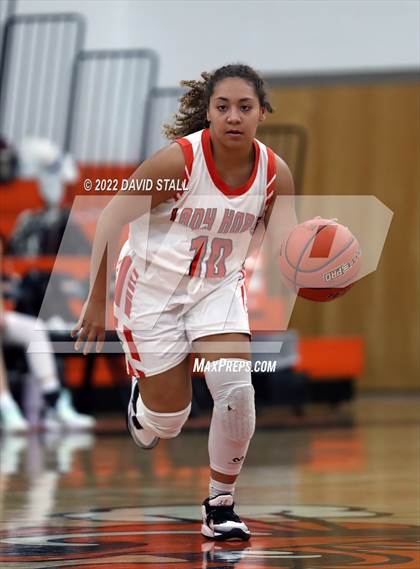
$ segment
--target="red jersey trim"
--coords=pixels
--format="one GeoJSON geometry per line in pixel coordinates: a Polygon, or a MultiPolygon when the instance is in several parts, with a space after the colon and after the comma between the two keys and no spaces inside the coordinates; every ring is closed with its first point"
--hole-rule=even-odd
{"type": "Polygon", "coordinates": [[[266,194],[267,198],[271,197],[272,192],[274,191],[274,187],[276,176],[276,164],[275,155],[271,148],[266,147],[267,149],[267,155],[268,159],[267,168],[267,181],[266,194]]]}
{"type": "Polygon", "coordinates": [[[124,312],[127,317],[130,318],[133,298],[134,293],[137,280],[139,276],[138,272],[134,269],[127,284],[126,294],[125,301],[125,308],[124,312]]]}
{"type": "Polygon", "coordinates": [[[184,155],[185,165],[185,173],[184,180],[187,184],[191,175],[192,168],[193,164],[194,156],[193,148],[191,143],[188,139],[184,138],[180,138],[175,140],[181,147],[184,155]]]}
{"type": "Polygon", "coordinates": [[[123,327],[123,334],[130,352],[130,355],[133,360],[138,361],[140,362],[141,360],[140,354],[138,353],[133,337],[132,332],[128,327],[124,326],[123,327]]]}
{"type": "Polygon", "coordinates": [[[203,129],[201,141],[204,155],[208,171],[211,178],[216,187],[223,193],[228,196],[233,196],[231,197],[242,195],[250,189],[255,180],[258,169],[260,154],[260,149],[258,144],[255,140],[253,141],[255,153],[254,167],[249,179],[244,185],[237,188],[234,188],[226,184],[221,178],[218,173],[213,159],[209,129],[203,129]]]}

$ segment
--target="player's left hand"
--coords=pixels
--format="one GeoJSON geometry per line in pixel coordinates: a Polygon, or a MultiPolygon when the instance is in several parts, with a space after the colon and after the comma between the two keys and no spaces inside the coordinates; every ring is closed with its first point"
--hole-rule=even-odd
{"type": "Polygon", "coordinates": [[[79,350],[85,341],[83,352],[84,356],[89,353],[96,340],[96,352],[99,353],[102,349],[105,337],[105,300],[97,299],[91,297],[85,302],[78,322],[71,332],[71,337],[77,337],[75,344],[75,349],[79,350]]]}

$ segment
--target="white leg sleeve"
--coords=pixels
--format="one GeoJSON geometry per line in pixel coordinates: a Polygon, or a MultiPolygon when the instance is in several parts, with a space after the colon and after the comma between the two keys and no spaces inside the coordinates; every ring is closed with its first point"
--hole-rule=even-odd
{"type": "Polygon", "coordinates": [[[38,319],[34,317],[11,311],[6,311],[4,315],[5,325],[5,340],[13,344],[15,344],[27,349],[32,342],[36,343],[36,352],[27,352],[26,356],[29,369],[31,374],[38,380],[43,391],[47,391],[60,388],[55,361],[55,357],[52,351],[52,345],[46,332],[37,328],[38,319]]]}
{"type": "Polygon", "coordinates": [[[246,360],[229,358],[214,361],[213,370],[205,372],[206,382],[213,399],[214,405],[209,436],[209,451],[210,465],[212,469],[224,474],[233,475],[239,474],[247,452],[249,444],[255,429],[255,413],[254,390],[251,380],[251,363],[246,360]]]}

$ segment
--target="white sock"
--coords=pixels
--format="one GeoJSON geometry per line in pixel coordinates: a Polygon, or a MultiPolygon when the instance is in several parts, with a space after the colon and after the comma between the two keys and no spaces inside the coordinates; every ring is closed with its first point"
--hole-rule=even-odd
{"type": "Polygon", "coordinates": [[[233,495],[235,488],[235,483],[229,484],[220,482],[210,478],[209,489],[209,497],[212,498],[220,494],[229,494],[233,495]]]}
{"type": "Polygon", "coordinates": [[[6,408],[9,407],[16,406],[16,403],[12,397],[9,391],[6,391],[0,394],[0,407],[6,408]]]}

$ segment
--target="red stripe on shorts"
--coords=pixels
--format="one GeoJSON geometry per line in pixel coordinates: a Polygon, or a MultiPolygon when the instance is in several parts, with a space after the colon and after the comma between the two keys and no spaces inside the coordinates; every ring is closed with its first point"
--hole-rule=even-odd
{"type": "Polygon", "coordinates": [[[141,361],[141,359],[134,342],[133,337],[131,330],[124,326],[123,329],[123,334],[125,338],[129,348],[130,354],[132,359],[137,361],[141,361]]]}
{"type": "Polygon", "coordinates": [[[127,285],[125,301],[125,307],[124,311],[126,316],[130,319],[133,297],[135,289],[135,284],[138,278],[138,272],[134,269],[131,274],[130,279],[127,285]]]}
{"type": "Polygon", "coordinates": [[[137,370],[133,367],[128,359],[126,357],[127,373],[129,376],[133,376],[138,378],[142,378],[146,376],[145,375],[141,370],[137,370]]]}
{"type": "Polygon", "coordinates": [[[127,373],[128,375],[137,377],[136,370],[133,368],[128,360],[129,359],[126,359],[127,369],[127,373]]]}
{"type": "Polygon", "coordinates": [[[116,306],[120,306],[121,297],[124,284],[127,273],[132,264],[132,260],[130,256],[125,256],[122,261],[118,274],[118,276],[115,291],[115,302],[116,306]]]}

